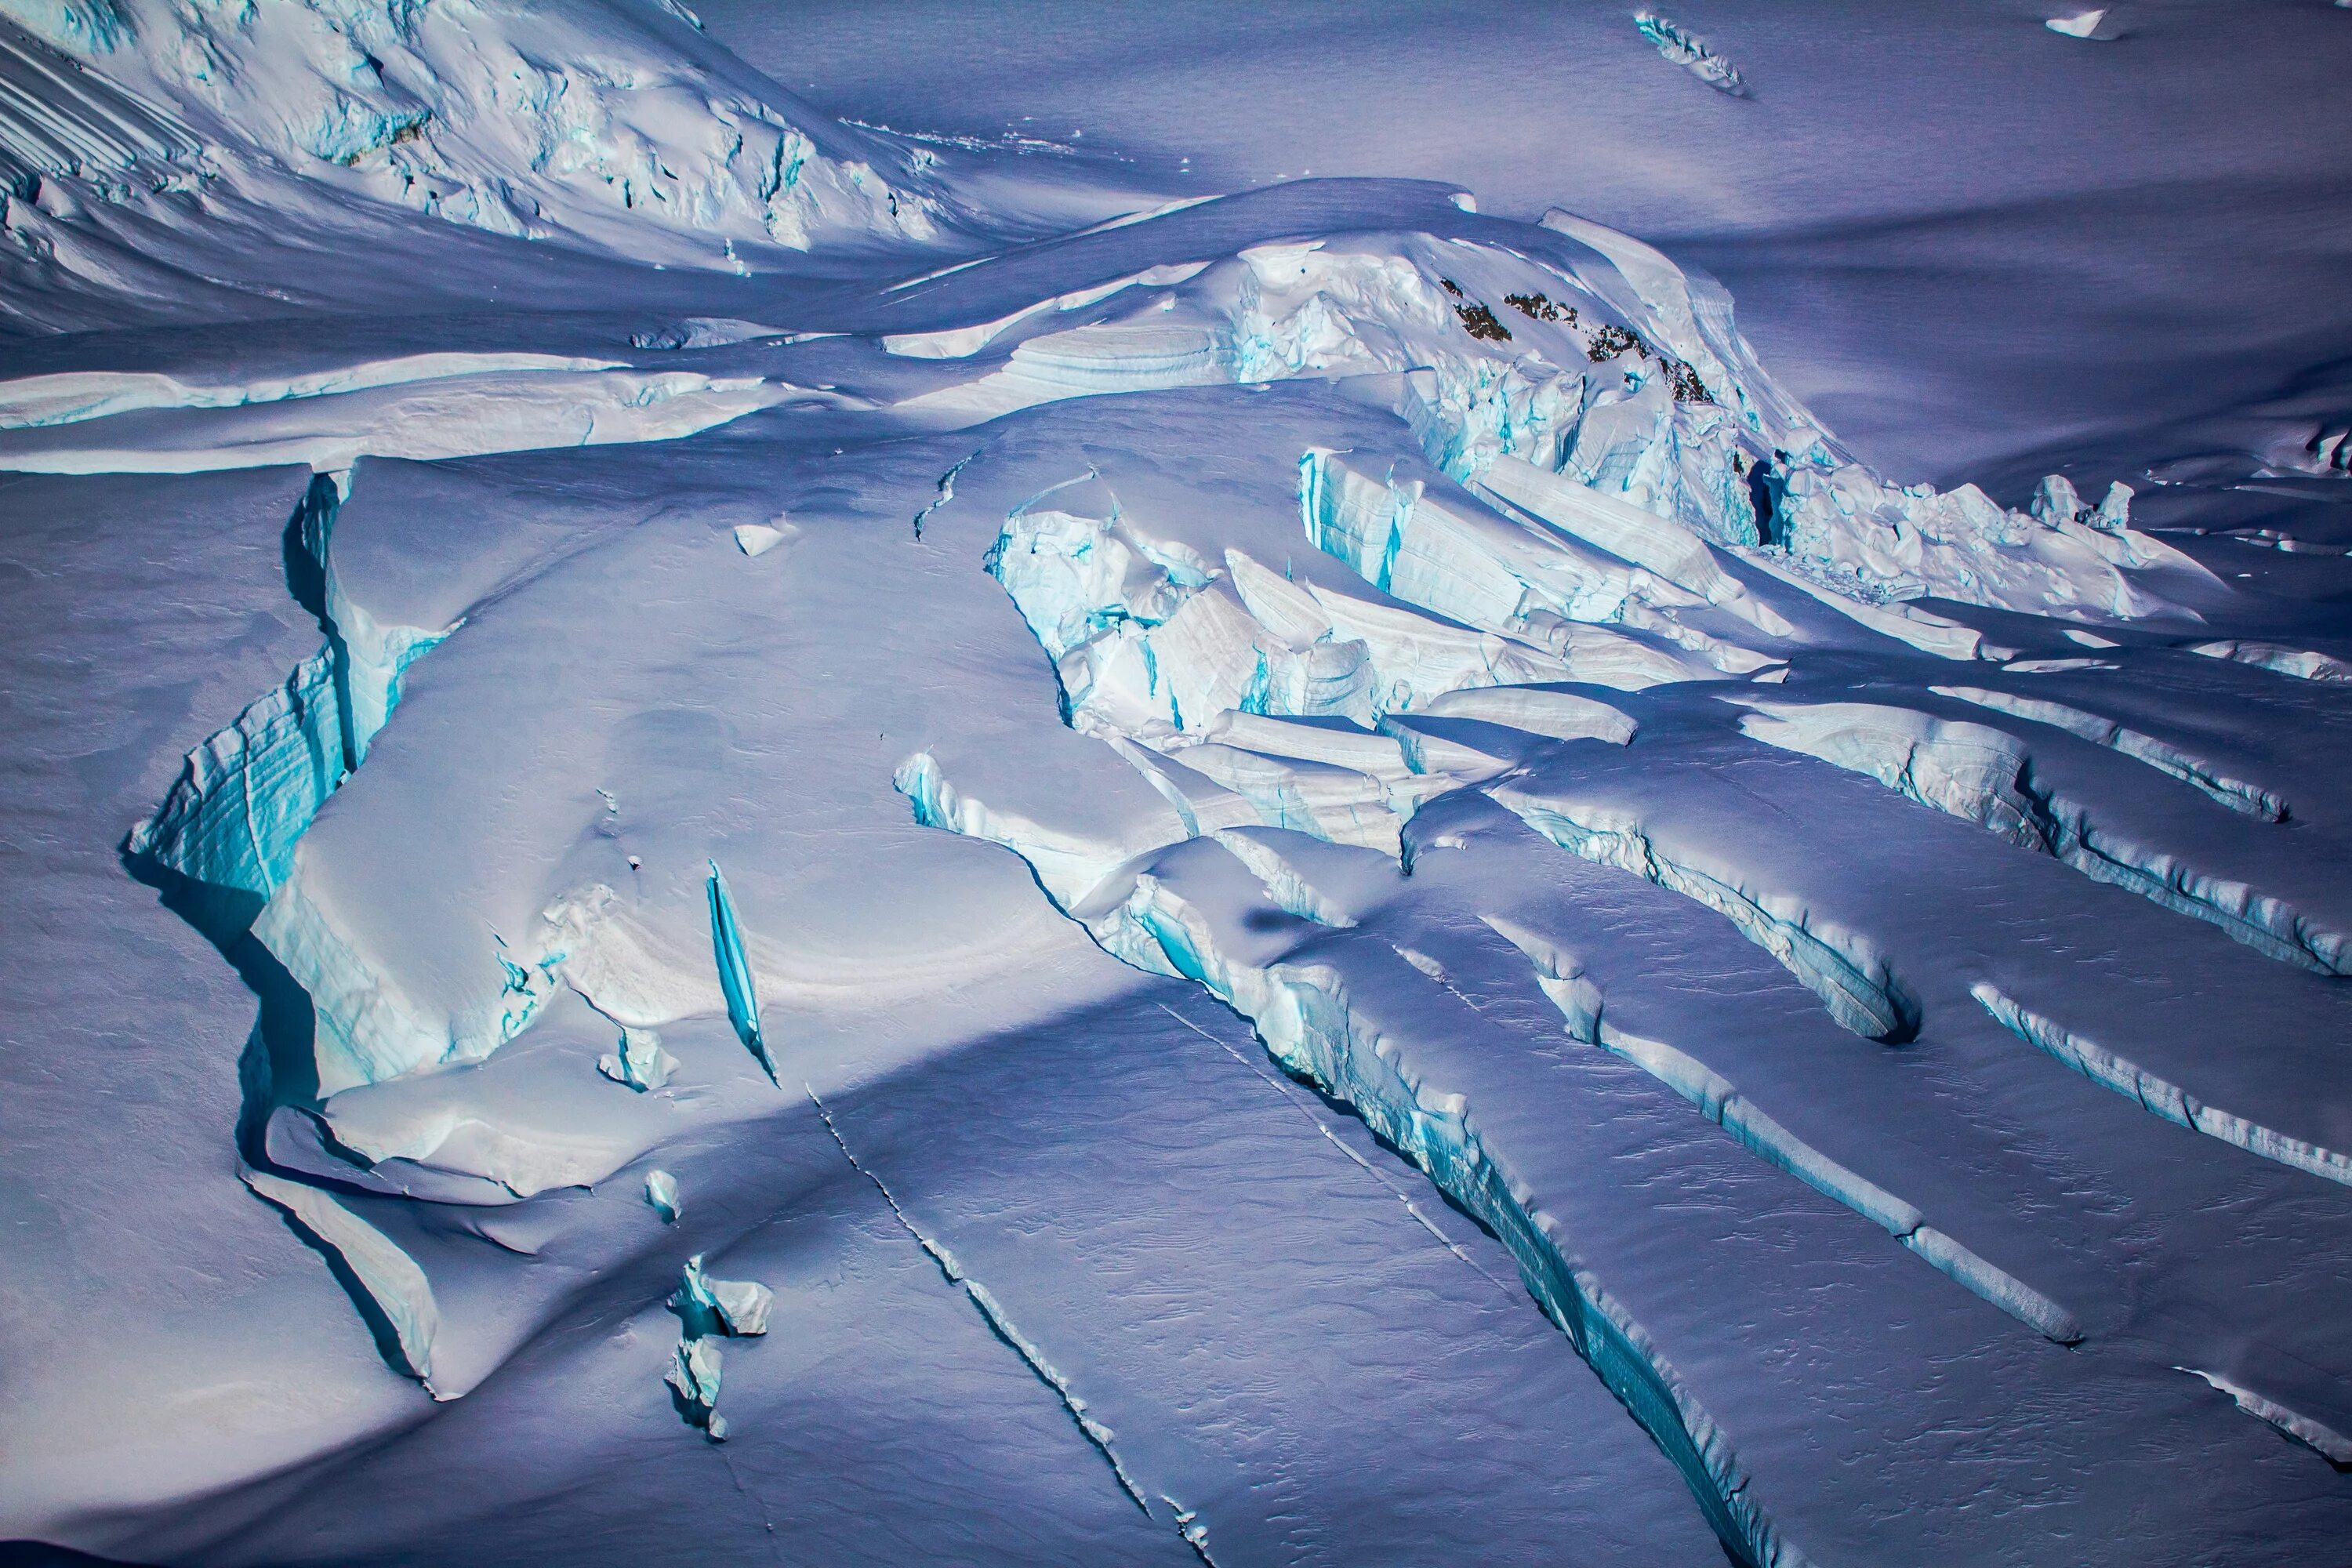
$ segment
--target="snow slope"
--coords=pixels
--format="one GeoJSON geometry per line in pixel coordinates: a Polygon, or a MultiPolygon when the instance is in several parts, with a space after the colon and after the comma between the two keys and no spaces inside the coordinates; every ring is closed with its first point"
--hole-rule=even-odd
{"type": "MultiPolygon", "coordinates": [[[[2338,478],[2245,450],[2227,467],[2145,409],[2126,485],[1895,483],[1769,373],[1714,277],[1549,201],[1500,216],[1450,182],[1314,178],[1188,197],[1190,176],[1023,139],[970,146],[839,125],[729,57],[675,6],[255,6],[241,15],[79,1],[7,9],[14,169],[0,470],[12,578],[10,1018],[0,1173],[10,1197],[0,1530],[152,1563],[509,1562],[776,1552],[818,1561],[1558,1562],[1812,1563],[2317,1559],[2352,1521],[2352,1350],[2337,1304],[2352,1205],[2352,1082],[2342,1068],[2352,924],[2338,478]]],[[[1754,99],[1671,71],[1626,17],[1626,60],[1715,114],[1772,107],[1771,58],[1694,15],[1754,99]]]]}

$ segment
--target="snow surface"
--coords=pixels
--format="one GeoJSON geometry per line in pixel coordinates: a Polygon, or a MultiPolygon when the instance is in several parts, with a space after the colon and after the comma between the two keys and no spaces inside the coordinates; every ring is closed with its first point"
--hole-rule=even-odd
{"type": "Polygon", "coordinates": [[[1207,4],[1140,13],[811,6],[0,0],[0,549],[8,565],[7,935],[0,1532],[153,1563],[614,1561],[1704,1563],[2324,1562],[2350,1529],[2352,819],[2341,179],[2346,26],[2317,4],[2138,5],[2085,50],[2021,4],[1892,18],[1814,0],[1659,16],[1310,5],[1276,22],[1207,4]]]}

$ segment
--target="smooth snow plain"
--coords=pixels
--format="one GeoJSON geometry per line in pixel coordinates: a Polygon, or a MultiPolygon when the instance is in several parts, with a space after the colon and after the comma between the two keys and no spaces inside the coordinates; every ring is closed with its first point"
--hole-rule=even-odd
{"type": "Polygon", "coordinates": [[[2352,23],[2319,4],[2121,5],[2082,38],[2024,5],[1895,16],[1812,0],[1652,14],[1308,5],[1277,25],[1203,5],[1109,24],[1049,3],[977,12],[606,1],[189,7],[152,0],[0,0],[0,542],[8,564],[8,1024],[0,1128],[0,1534],[147,1563],[618,1561],[1819,1563],[2325,1561],[2352,1526],[2352,669],[2339,94],[2352,23]]]}

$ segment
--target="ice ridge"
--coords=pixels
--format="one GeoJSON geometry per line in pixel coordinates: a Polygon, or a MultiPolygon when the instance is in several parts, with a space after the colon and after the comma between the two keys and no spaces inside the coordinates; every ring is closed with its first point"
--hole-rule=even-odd
{"type": "Polygon", "coordinates": [[[2352,681],[2352,663],[2322,653],[2259,641],[2227,639],[2203,642],[2190,646],[2189,651],[2203,656],[2247,664],[2296,679],[2327,681],[2352,681]]]}
{"type": "MultiPolygon", "coordinates": [[[[1717,584],[1729,582],[1686,537],[1784,555],[1843,596],[1873,606],[1930,594],[2030,613],[2100,619],[2189,614],[2159,589],[2186,582],[2212,592],[2219,583],[2179,551],[2129,526],[2126,504],[2013,512],[1968,484],[1949,492],[1887,485],[1850,455],[1765,373],[1732,323],[1728,296],[1648,247],[1562,213],[1543,225],[1601,260],[1590,269],[1436,235],[1349,235],[1248,247],[1173,284],[1128,291],[1086,309],[1101,319],[1024,340],[976,379],[921,393],[901,406],[971,422],[1069,397],[1298,377],[1392,376],[1396,406],[1432,468],[1460,485],[1528,488],[1511,460],[1580,503],[1567,533],[1590,526],[1672,554],[1717,584]],[[1755,508],[1759,475],[1778,497],[1768,518],[1755,508]]],[[[1855,617],[1951,653],[1971,634],[1924,611],[1855,617]]],[[[1717,590],[1702,595],[1776,638],[1789,629],[1742,593],[1727,601],[1717,590]]]]}
{"type": "Polygon", "coordinates": [[[2076,1344],[2085,1336],[2077,1319],[2056,1302],[1930,1226],[1922,1211],[1819,1151],[1755,1105],[1728,1080],[1673,1045],[1629,1033],[1605,1019],[1601,996],[1574,961],[1531,930],[1502,917],[1489,915],[1485,922],[1528,955],[1535,968],[1538,985],[1560,1009],[1570,1037],[1608,1050],[1636,1066],[1698,1108],[1702,1114],[1762,1159],[1879,1226],[1907,1248],[1978,1295],[2060,1344],[2076,1344]]]}
{"type": "Polygon", "coordinates": [[[1191,978],[1248,1019],[1275,1059],[1349,1107],[1503,1239],[1540,1305],[1680,1470],[1724,1544],[1739,1561],[1763,1568],[1801,1568],[1809,1560],[1783,1538],[1758,1503],[1731,1444],[1630,1315],[1567,1248],[1549,1215],[1530,1211],[1481,1142],[1465,1099],[1404,1077],[1396,1044],[1350,1005],[1344,976],[1329,964],[1308,963],[1254,966],[1223,952],[1207,918],[1148,871],[1138,875],[1129,900],[1086,924],[1106,950],[1147,971],[1191,978]]]}
{"type": "Polygon", "coordinates": [[[389,1326],[406,1368],[437,1400],[446,1397],[432,1386],[432,1349],[439,1324],[439,1311],[426,1276],[410,1257],[376,1229],[322,1191],[246,1166],[239,1172],[247,1187],[285,1212],[303,1229],[340,1258],[389,1326]]]}
{"type": "Polygon", "coordinates": [[[1667,19],[1646,11],[1635,14],[1635,26],[1665,59],[1679,65],[1718,91],[1733,97],[1748,97],[1748,89],[1737,68],[1693,36],[1667,19]]]}
{"type": "Polygon", "coordinates": [[[1973,984],[1971,994],[1995,1019],[2020,1037],[2084,1076],[2131,1100],[2151,1114],[2293,1168],[2352,1186],[2352,1157],[2293,1137],[2206,1104],[2185,1089],[2150,1073],[2126,1058],[2066,1029],[2043,1016],[2027,1008],[1988,982],[1973,984]]]}
{"type": "MultiPolygon", "coordinates": [[[[1873,702],[1779,703],[1742,695],[1741,731],[1753,739],[1863,773],[1923,805],[1979,824],[2011,843],[2057,858],[2095,879],[2121,887],[2166,908],[2206,921],[2265,955],[2326,974],[2352,972],[2352,939],[2318,924],[2282,900],[2204,870],[2101,824],[2090,806],[2063,795],[2036,770],[2024,742],[1991,727],[1873,702]]],[[[2273,822],[2284,817],[2287,807],[2273,794],[2226,777],[2189,753],[2063,705],[1968,689],[1937,687],[1936,692],[2066,729],[2141,761],[2248,816],[2273,822]]]]}
{"type": "Polygon", "coordinates": [[[2352,1469],[2352,1438],[2218,1374],[2192,1367],[2175,1368],[2197,1377],[2219,1392],[2228,1394],[2241,1410],[2265,1422],[2298,1442],[2319,1453],[2339,1470],[2352,1469]]]}
{"type": "MultiPolygon", "coordinates": [[[[1210,920],[1136,860],[1100,879],[1082,904],[1056,900],[1108,952],[1146,972],[1192,980],[1246,1017],[1276,1061],[1349,1107],[1503,1239],[1537,1300],[1682,1473],[1710,1523],[1736,1559],[1755,1568],[1801,1568],[1809,1561],[1782,1537],[1759,1505],[1730,1443],[1636,1323],[1563,1244],[1549,1215],[1530,1210],[1481,1143],[1464,1098],[1403,1077],[1395,1043],[1350,1008],[1344,977],[1328,963],[1252,964],[1223,951],[1210,920]]],[[[916,794],[919,821],[965,833],[965,823],[994,821],[982,804],[962,795],[953,815],[929,811],[916,794]]],[[[1023,857],[1049,889],[1048,870],[1021,836],[982,834],[1023,857]]],[[[943,786],[928,754],[932,790],[943,786]]]]}
{"type": "Polygon", "coordinates": [[[1919,1002],[1864,938],[1812,921],[1801,911],[1776,911],[1765,897],[1699,867],[1677,860],[1633,821],[1586,813],[1525,779],[1507,778],[1486,787],[1487,794],[1551,841],[1588,860],[1630,871],[1723,914],[1746,936],[1770,953],[1821,999],[1833,1019],[1856,1034],[1893,1044],[1916,1038],[1923,1018],[1919,1002]]]}
{"type": "Polygon", "coordinates": [[[2134,759],[2196,788],[2230,809],[2270,822],[2285,821],[2291,814],[2287,804],[2273,792],[2221,773],[2218,764],[2169,743],[2085,710],[2053,701],[1971,687],[1935,686],[1934,692],[2016,717],[2050,725],[2134,759]]]}

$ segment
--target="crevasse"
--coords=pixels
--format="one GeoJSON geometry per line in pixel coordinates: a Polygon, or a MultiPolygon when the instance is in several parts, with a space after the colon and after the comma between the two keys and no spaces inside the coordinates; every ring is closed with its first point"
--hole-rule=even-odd
{"type": "Polygon", "coordinates": [[[1344,1103],[1504,1239],[1540,1306],[1676,1466],[1715,1531],[1737,1560],[1751,1568],[1805,1568],[1809,1559],[1783,1539],[1751,1495],[1748,1479],[1729,1442],[1634,1320],[1567,1247],[1553,1218],[1487,1154],[1465,1098],[1410,1079],[1393,1042],[1349,1005],[1345,977],[1328,964],[1276,963],[1265,968],[1235,962],[1220,950],[1209,921],[1156,877],[1121,859],[1085,879],[1081,897],[1058,854],[1037,855],[1038,845],[947,783],[928,752],[901,770],[898,783],[923,824],[985,837],[1022,855],[1063,909],[1110,953],[1148,973],[1193,980],[1246,1017],[1276,1059],[1344,1103]]]}
{"type": "Polygon", "coordinates": [[[2023,1006],[1990,984],[1979,982],[1970,992],[1990,1015],[2021,1038],[2084,1076],[2135,1101],[2151,1114],[2281,1163],[2344,1184],[2352,1185],[2352,1157],[2298,1139],[2207,1104],[2185,1089],[2150,1073],[2126,1058],[2066,1029],[2042,1015],[2023,1006]]]}
{"type": "Polygon", "coordinates": [[[1519,781],[1506,780],[1486,788],[1489,795],[1556,844],[1589,860],[1630,871],[1719,912],[1816,994],[1835,1021],[1857,1034],[1895,1044],[1916,1038],[1923,1016],[1918,1001],[1863,937],[1814,924],[1801,911],[1787,914],[1771,909],[1763,897],[1664,854],[1650,835],[1633,821],[1581,820],[1570,806],[1519,781]]]}
{"type": "Polygon", "coordinates": [[[1488,915],[1486,922],[1530,958],[1539,986],[1560,1009],[1570,1036],[1628,1060],[1685,1099],[1757,1156],[1881,1226],[1905,1247],[1963,1286],[2060,1344],[2075,1344],[2084,1336],[2081,1325],[2064,1308],[1928,1224],[1921,1210],[1814,1148],[1753,1103],[1735,1085],[1676,1047],[1624,1031],[1605,1020],[1601,996],[1575,962],[1538,934],[1506,919],[1488,915]]]}
{"type": "Polygon", "coordinates": [[[316,573],[325,647],[296,667],[288,679],[188,753],[181,775],[155,811],[131,830],[125,851],[229,897],[236,929],[250,923],[289,879],[293,847],[328,798],[358,764],[398,701],[405,669],[455,629],[380,625],[346,595],[331,565],[333,523],[348,489],[337,475],[314,475],[290,524],[316,573]]]}
{"type": "MultiPolygon", "coordinates": [[[[1743,696],[1742,731],[1756,740],[1863,773],[1921,804],[1978,824],[2018,846],[2053,856],[2090,877],[2218,926],[2232,938],[2273,958],[2326,974],[2352,972],[2352,937],[2321,925],[2287,902],[2124,836],[2098,820],[2092,807],[2060,792],[2037,769],[2023,741],[1988,726],[1875,703],[1777,703],[1743,696]]],[[[2136,751],[2109,740],[2106,743],[2226,803],[2242,814],[2276,821],[2286,810],[2272,795],[2222,777],[2188,754],[2061,705],[1939,686],[1937,693],[1962,698],[2001,697],[2000,710],[2097,736],[2110,731],[2144,743],[2136,751]]]]}
{"type": "MultiPolygon", "coordinates": [[[[228,726],[191,752],[178,781],[154,813],[132,829],[124,846],[130,858],[189,879],[215,909],[216,935],[250,930],[313,999],[319,1089],[324,1096],[464,1054],[468,1042],[434,1039],[422,1035],[391,984],[353,951],[304,894],[296,866],[295,847],[328,798],[358,766],[399,701],[406,669],[457,628],[383,624],[352,598],[333,565],[332,534],[352,476],[315,474],[289,525],[313,578],[296,592],[320,616],[326,645],[228,726]]],[[[545,966],[505,961],[510,982],[497,1008],[492,1046],[520,1031],[553,988],[545,966]]]]}
{"type": "Polygon", "coordinates": [[[1234,963],[1218,950],[1209,921],[1153,876],[1144,873],[1128,900],[1087,924],[1104,948],[1142,969],[1193,979],[1248,1019],[1276,1059],[1348,1105],[1504,1240],[1538,1302],[1676,1466],[1720,1539],[1738,1559],[1759,1568],[1802,1568],[1809,1559],[1782,1538],[1751,1493],[1749,1480],[1731,1444],[1634,1320],[1570,1251],[1551,1216],[1488,1154],[1464,1097],[1409,1079],[1401,1054],[1375,1023],[1351,1007],[1344,977],[1329,964],[1279,963],[1263,969],[1234,963]]]}
{"type": "MultiPolygon", "coordinates": [[[[1031,1372],[1054,1393],[1085,1438],[1104,1459],[1122,1490],[1148,1518],[1158,1519],[1143,1491],[1116,1450],[1116,1433],[1090,1412],[1087,1402],[1076,1393],[1069,1378],[1049,1360],[1044,1349],[1020,1329],[996,1297],[967,1273],[951,1249],[916,1223],[877,1172],[857,1160],[834,1116],[813,1088],[803,1088],[830,1136],[850,1166],[872,1184],[898,1225],[932,1261],[950,1286],[960,1289],[997,1337],[1013,1349],[1031,1372]]],[[[1171,1505],[1181,1537],[1206,1563],[1206,1529],[1196,1524],[1197,1516],[1162,1497],[1171,1505]]]]}

